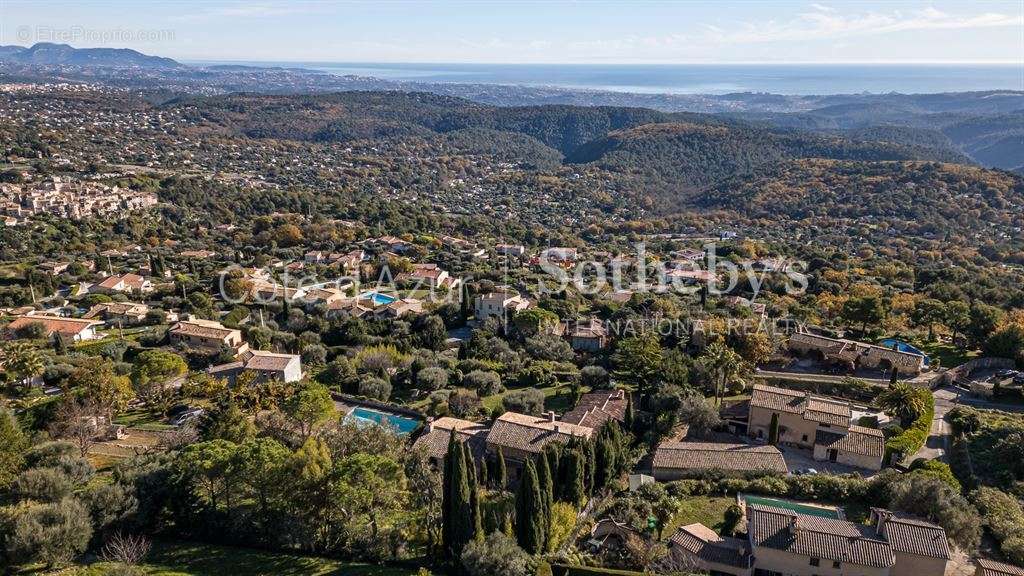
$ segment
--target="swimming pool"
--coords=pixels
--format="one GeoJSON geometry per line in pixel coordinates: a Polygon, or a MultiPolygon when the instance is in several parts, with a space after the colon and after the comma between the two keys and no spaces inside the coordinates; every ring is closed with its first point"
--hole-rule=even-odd
{"type": "Polygon", "coordinates": [[[407,435],[414,431],[420,425],[420,421],[416,419],[383,412],[362,407],[356,407],[344,418],[348,421],[361,425],[366,424],[385,425],[395,431],[398,435],[402,436],[407,435]]]}
{"type": "Polygon", "coordinates": [[[908,343],[903,342],[892,338],[891,338],[880,341],[878,345],[887,348],[892,348],[894,344],[897,346],[897,350],[907,353],[918,355],[923,357],[925,366],[929,364],[929,358],[925,353],[908,343]]]}
{"type": "Polygon", "coordinates": [[[837,508],[825,508],[800,504],[792,501],[748,495],[741,495],[742,499],[748,504],[757,504],[790,510],[799,514],[811,515],[819,517],[841,519],[842,517],[837,508]]]}
{"type": "Polygon", "coordinates": [[[375,305],[386,305],[396,301],[399,298],[374,291],[371,292],[365,292],[358,297],[361,299],[371,299],[375,305]]]}

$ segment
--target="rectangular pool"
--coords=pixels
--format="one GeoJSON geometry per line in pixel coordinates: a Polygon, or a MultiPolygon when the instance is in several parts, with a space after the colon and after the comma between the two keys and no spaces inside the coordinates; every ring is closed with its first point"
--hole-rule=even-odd
{"type": "Polygon", "coordinates": [[[355,407],[345,418],[346,421],[355,423],[361,425],[384,425],[394,430],[398,435],[403,436],[410,434],[420,426],[420,421],[416,419],[383,412],[363,407],[355,407]]]}
{"type": "Polygon", "coordinates": [[[804,505],[793,501],[748,495],[741,495],[742,499],[748,504],[757,504],[790,510],[796,513],[826,518],[842,519],[840,512],[835,508],[804,505]]]}
{"type": "Polygon", "coordinates": [[[358,297],[361,299],[370,299],[375,305],[379,305],[381,306],[390,304],[396,301],[399,298],[374,291],[372,292],[365,292],[358,297]]]}

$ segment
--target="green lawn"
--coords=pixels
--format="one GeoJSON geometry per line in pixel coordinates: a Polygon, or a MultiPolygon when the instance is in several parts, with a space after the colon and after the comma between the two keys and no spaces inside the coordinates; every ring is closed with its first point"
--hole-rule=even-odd
{"type": "Polygon", "coordinates": [[[693,496],[682,499],[680,509],[662,531],[663,538],[669,538],[679,527],[694,523],[700,523],[718,532],[724,526],[724,514],[726,509],[736,501],[734,497],[693,496]]]}
{"type": "Polygon", "coordinates": [[[962,350],[949,343],[939,342],[914,341],[913,344],[932,359],[938,359],[942,367],[951,368],[958,366],[979,356],[978,351],[970,351],[962,350]]]}
{"type": "MultiPolygon", "coordinates": [[[[176,543],[158,543],[142,565],[146,576],[383,576],[414,576],[418,571],[414,568],[391,567],[354,563],[348,563],[332,559],[273,553],[248,549],[202,544],[176,543]]],[[[71,572],[69,576],[106,576],[112,565],[100,562],[71,572]]]]}
{"type": "Polygon", "coordinates": [[[124,426],[146,430],[160,431],[173,429],[174,427],[164,422],[161,416],[145,409],[137,409],[135,410],[129,410],[120,414],[114,418],[114,423],[124,426]]]}

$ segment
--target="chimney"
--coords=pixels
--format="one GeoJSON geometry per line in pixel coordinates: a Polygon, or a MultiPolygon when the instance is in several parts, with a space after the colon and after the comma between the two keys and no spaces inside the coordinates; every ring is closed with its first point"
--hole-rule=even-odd
{"type": "Polygon", "coordinates": [[[550,411],[547,413],[549,420],[549,422],[553,423],[556,422],[556,414],[554,411],[550,411]]]}

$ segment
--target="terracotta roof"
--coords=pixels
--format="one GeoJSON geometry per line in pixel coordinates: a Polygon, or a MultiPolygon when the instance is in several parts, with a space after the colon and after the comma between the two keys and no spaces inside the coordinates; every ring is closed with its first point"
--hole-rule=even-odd
{"type": "Polygon", "coordinates": [[[559,419],[563,422],[594,428],[598,428],[610,419],[614,419],[620,422],[624,421],[628,402],[625,392],[620,390],[600,391],[583,394],[575,407],[559,419]]]}
{"type": "Polygon", "coordinates": [[[203,338],[219,339],[223,340],[235,333],[240,331],[227,328],[217,322],[197,320],[181,321],[170,329],[170,333],[188,336],[197,336],[203,338]]]}
{"type": "Polygon", "coordinates": [[[1024,576],[1024,568],[987,559],[979,558],[975,562],[981,569],[981,576],[1024,576]]]}
{"type": "Polygon", "coordinates": [[[818,397],[808,396],[805,410],[803,415],[806,420],[834,425],[848,426],[851,418],[851,411],[848,403],[836,401],[818,397]]]}
{"type": "Polygon", "coordinates": [[[418,438],[413,447],[423,446],[431,458],[441,460],[446,456],[450,436],[453,430],[456,431],[457,437],[463,441],[468,443],[473,454],[477,457],[482,457],[484,450],[484,443],[489,430],[484,424],[448,417],[442,417],[428,424],[429,430],[418,438]]]}
{"type": "Polygon", "coordinates": [[[896,551],[915,555],[946,559],[951,557],[945,532],[943,528],[933,523],[922,520],[898,516],[888,510],[880,509],[872,509],[873,513],[881,517],[879,533],[884,536],[896,551]]]}
{"type": "Polygon", "coordinates": [[[822,430],[817,430],[815,438],[815,444],[838,450],[842,452],[878,457],[882,457],[884,453],[884,437],[882,431],[858,426],[851,426],[846,434],[839,433],[822,430]]]}
{"type": "Polygon", "coordinates": [[[739,539],[722,537],[702,524],[694,523],[680,528],[670,539],[671,545],[680,547],[695,556],[701,561],[739,567],[748,567],[752,559],[747,542],[739,539]]]}
{"type": "Polygon", "coordinates": [[[747,504],[748,532],[756,556],[758,547],[771,548],[805,556],[850,563],[872,567],[889,567],[895,564],[893,549],[887,541],[870,537],[868,528],[843,520],[798,514],[790,510],[756,504],[747,504]]]}
{"type": "Polygon", "coordinates": [[[546,444],[553,441],[558,442],[567,442],[574,437],[580,437],[589,438],[595,431],[591,428],[562,422],[552,421],[551,418],[537,417],[511,412],[506,412],[495,421],[487,437],[488,444],[536,453],[540,452],[546,444]]]}
{"type": "Polygon", "coordinates": [[[713,469],[735,471],[771,471],[787,473],[788,469],[780,451],[775,446],[698,442],[664,442],[657,448],[653,462],[653,468],[699,469],[713,469]]]}
{"type": "Polygon", "coordinates": [[[283,371],[293,362],[298,362],[300,358],[298,355],[288,354],[283,354],[257,350],[254,350],[249,353],[251,356],[246,362],[245,366],[247,369],[263,371],[274,371],[278,372],[283,371]]]}
{"type": "Polygon", "coordinates": [[[46,331],[46,336],[50,336],[56,333],[66,336],[73,336],[77,335],[89,327],[102,325],[104,323],[87,319],[63,318],[51,316],[21,316],[12,321],[6,328],[11,331],[16,331],[35,323],[42,324],[46,331]]]}
{"type": "Polygon", "coordinates": [[[806,393],[760,384],[754,384],[750,402],[751,407],[759,407],[782,412],[797,413],[803,413],[806,393]]]}

